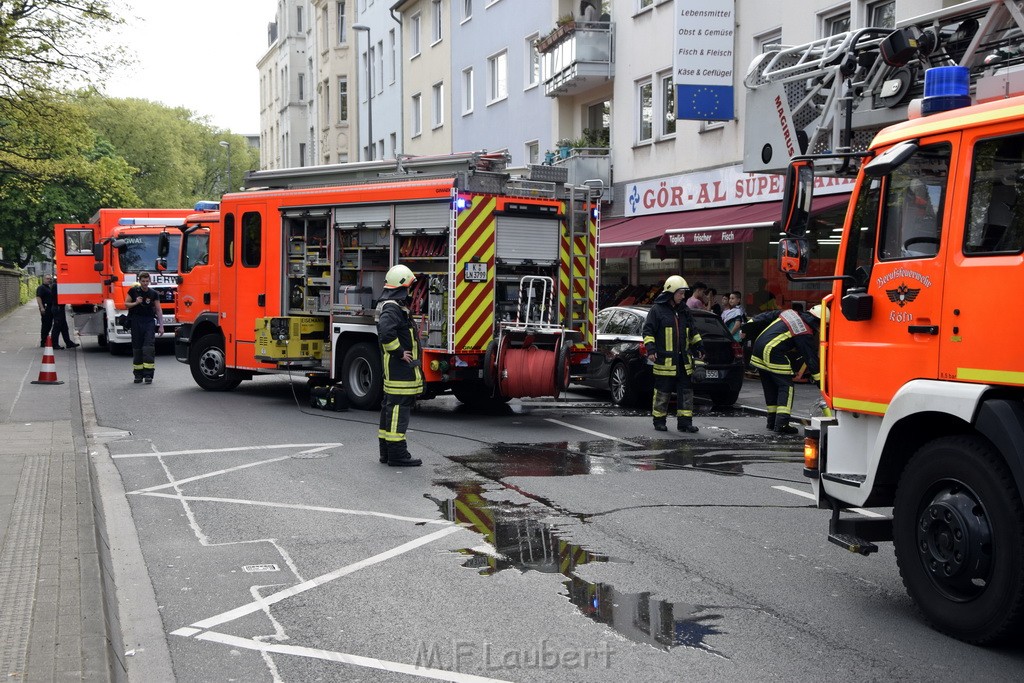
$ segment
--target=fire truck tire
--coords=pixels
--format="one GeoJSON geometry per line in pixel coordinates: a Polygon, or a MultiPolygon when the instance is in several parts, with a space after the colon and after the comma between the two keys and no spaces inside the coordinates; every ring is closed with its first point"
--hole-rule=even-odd
{"type": "Polygon", "coordinates": [[[226,368],[226,359],[223,342],[220,336],[215,334],[208,334],[203,336],[192,346],[189,359],[189,364],[192,376],[197,385],[208,391],[231,391],[242,382],[235,372],[226,368]]]}
{"type": "Polygon", "coordinates": [[[563,340],[560,345],[557,354],[555,366],[555,393],[556,397],[566,390],[570,383],[570,357],[572,346],[571,340],[563,340]]]}
{"type": "Polygon", "coordinates": [[[1024,621],[1024,505],[1006,463],[985,439],[969,435],[940,437],[922,446],[909,462],[900,479],[895,498],[893,531],[896,557],[905,588],[932,626],[945,633],[978,646],[1020,640],[1024,621]]]}
{"type": "Polygon", "coordinates": [[[361,342],[353,345],[345,355],[342,364],[341,380],[351,406],[365,410],[374,410],[380,408],[383,396],[383,371],[380,347],[368,342],[361,342]]]}
{"type": "Polygon", "coordinates": [[[493,390],[497,382],[497,369],[498,341],[495,339],[489,343],[485,352],[483,363],[483,381],[487,388],[493,390]]]}

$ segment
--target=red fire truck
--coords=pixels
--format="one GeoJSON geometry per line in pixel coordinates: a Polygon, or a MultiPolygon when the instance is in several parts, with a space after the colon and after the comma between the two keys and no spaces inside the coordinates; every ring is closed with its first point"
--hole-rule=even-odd
{"type": "Polygon", "coordinates": [[[574,365],[584,363],[593,347],[598,278],[597,245],[600,187],[567,186],[556,167],[531,167],[529,178],[513,177],[506,171],[508,153],[468,153],[250,173],[245,191],[224,196],[218,214],[190,216],[183,228],[176,359],[189,365],[196,383],[208,390],[229,390],[256,374],[303,373],[315,383],[340,387],[351,406],[368,409],[378,406],[383,392],[381,353],[376,337],[375,308],[388,268],[401,262],[418,275],[410,308],[419,323],[427,397],[451,390],[462,402],[506,401],[513,397],[557,395],[567,384],[574,365]]]}

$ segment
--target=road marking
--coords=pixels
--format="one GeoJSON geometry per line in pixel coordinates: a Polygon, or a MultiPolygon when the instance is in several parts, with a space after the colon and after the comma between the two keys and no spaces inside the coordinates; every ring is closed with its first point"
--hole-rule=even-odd
{"type": "MultiPolygon", "coordinates": [[[[792,488],[785,486],[778,485],[771,488],[813,500],[817,500],[816,499],[813,493],[792,488]]],[[[849,511],[857,513],[870,518],[884,518],[885,515],[861,508],[849,508],[849,511]]]]}
{"type": "Polygon", "coordinates": [[[452,525],[453,521],[410,517],[374,511],[337,508],[322,506],[283,503],[214,497],[175,495],[166,493],[146,492],[138,495],[165,498],[177,500],[236,504],[319,512],[326,512],[359,516],[370,516],[401,521],[407,521],[419,524],[452,525]]]}
{"type": "Polygon", "coordinates": [[[619,442],[631,446],[639,448],[645,447],[643,445],[606,434],[584,428],[551,418],[546,418],[546,421],[583,432],[595,436],[602,438],[619,442]]]}
{"type": "Polygon", "coordinates": [[[460,526],[449,526],[368,558],[338,569],[228,611],[191,624],[191,627],[205,630],[237,619],[252,613],[263,610],[276,603],[365,568],[400,555],[464,529],[460,526]]]}
{"type": "Polygon", "coordinates": [[[230,468],[223,469],[183,479],[172,481],[168,483],[128,492],[126,495],[141,494],[172,487],[183,484],[248,468],[289,459],[292,456],[282,456],[276,458],[245,464],[230,468]]]}
{"type": "Polygon", "coordinates": [[[373,669],[399,673],[430,679],[449,681],[457,683],[508,683],[502,679],[497,679],[441,669],[434,669],[346,653],[278,643],[266,643],[222,633],[209,631],[195,637],[197,639],[257,651],[313,658],[336,662],[373,669]]]}
{"type": "Polygon", "coordinates": [[[282,444],[255,446],[230,447],[214,449],[203,449],[157,452],[135,453],[115,455],[110,456],[115,459],[150,457],[160,457],[172,455],[190,455],[220,453],[291,448],[309,448],[314,450],[303,451],[302,454],[315,452],[329,448],[342,446],[342,443],[307,443],[305,444],[282,444]]]}

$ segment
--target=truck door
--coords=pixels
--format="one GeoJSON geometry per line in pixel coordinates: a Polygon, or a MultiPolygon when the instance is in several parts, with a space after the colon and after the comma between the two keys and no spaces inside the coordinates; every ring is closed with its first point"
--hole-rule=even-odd
{"type": "Polygon", "coordinates": [[[864,178],[846,235],[847,245],[844,255],[844,273],[857,279],[856,285],[844,282],[844,296],[858,285],[871,300],[871,317],[843,314],[841,305],[834,304],[831,317],[829,383],[836,409],[882,414],[898,388],[911,379],[937,377],[944,272],[950,222],[952,187],[951,160],[960,133],[923,140],[914,155],[883,178],[864,178]]]}
{"type": "Polygon", "coordinates": [[[1024,289],[1024,164],[1024,134],[1006,128],[1021,127],[1019,122],[996,128],[969,129],[963,133],[963,169],[957,176],[970,179],[970,185],[962,191],[961,210],[951,223],[950,264],[946,277],[940,329],[940,378],[988,383],[1024,384],[1024,357],[1012,332],[1017,300],[1024,289]]]}
{"type": "MultiPolygon", "coordinates": [[[[238,210],[239,219],[238,236],[238,261],[235,265],[237,289],[234,299],[237,303],[237,323],[235,327],[236,342],[247,345],[248,349],[239,348],[240,358],[251,359],[254,353],[255,335],[255,319],[267,316],[269,294],[273,285],[280,289],[279,268],[269,257],[267,228],[268,219],[261,206],[251,206],[241,205],[238,210]]],[[[273,314],[278,314],[279,308],[273,314]]]]}
{"type": "Polygon", "coordinates": [[[103,301],[101,274],[93,268],[97,262],[94,257],[93,246],[96,242],[96,225],[84,224],[56,224],[55,228],[56,268],[60,303],[74,305],[100,305],[103,301]]]}

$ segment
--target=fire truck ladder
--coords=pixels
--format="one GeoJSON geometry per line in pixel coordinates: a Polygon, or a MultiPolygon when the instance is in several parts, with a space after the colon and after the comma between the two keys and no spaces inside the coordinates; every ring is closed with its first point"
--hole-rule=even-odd
{"type": "Polygon", "coordinates": [[[601,196],[602,187],[595,188],[588,185],[569,186],[569,213],[568,222],[569,260],[569,287],[566,303],[566,328],[580,334],[592,323],[588,312],[597,293],[592,291],[590,270],[594,262],[592,250],[594,246],[590,238],[591,213],[595,197],[601,196]]]}

